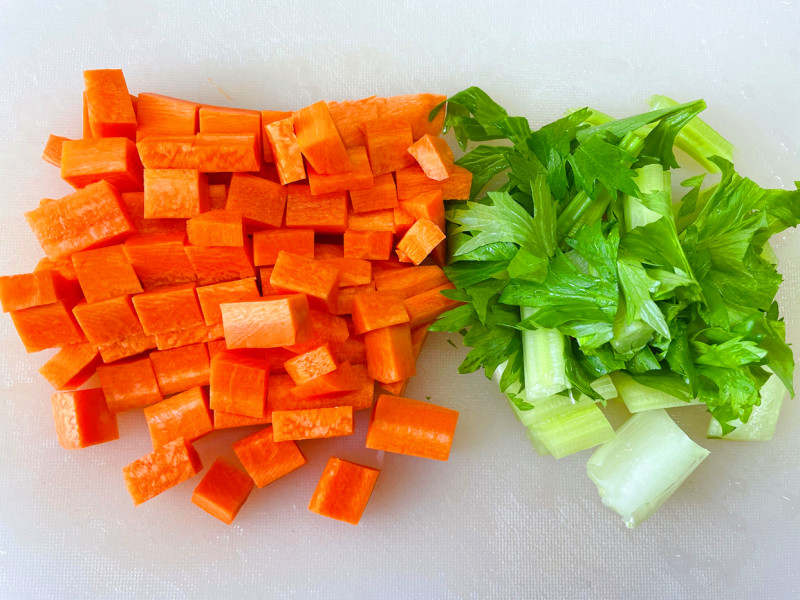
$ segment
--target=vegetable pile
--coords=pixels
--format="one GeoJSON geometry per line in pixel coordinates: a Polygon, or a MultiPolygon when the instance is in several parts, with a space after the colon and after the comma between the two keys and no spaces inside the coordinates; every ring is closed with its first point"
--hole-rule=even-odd
{"type": "MultiPolygon", "coordinates": [[[[123,468],[124,482],[137,505],[198,474],[203,468],[193,442],[220,429],[260,426],[232,446],[245,471],[218,457],[194,491],[192,502],[230,525],[255,485],[261,488],[307,463],[297,441],[354,434],[353,411],[372,408],[366,448],[447,461],[459,413],[450,409],[402,397],[432,321],[460,303],[438,293],[452,287],[444,273],[444,198],[467,199],[472,173],[453,164],[453,154],[440,138],[443,116],[429,121],[428,114],[445,96],[422,94],[314,104],[293,112],[223,108],[147,93],[131,96],[121,70],[85,71],[83,139],[49,137],[43,156],[76,191],[59,199],[45,199],[25,216],[46,255],[32,273],[0,277],[0,298],[28,352],[60,348],[39,370],[53,387],[52,406],[58,440],[65,449],[78,449],[118,439],[117,413],[143,409],[154,450],[123,468]]],[[[358,524],[380,471],[331,456],[308,507],[321,515],[358,524]]]]}
{"type": "Polygon", "coordinates": [[[697,116],[706,106],[702,100],[681,104],[657,95],[651,101],[652,111],[618,120],[584,107],[534,131],[524,117],[511,116],[479,88],[470,88],[448,99],[445,128],[452,130],[465,155],[456,162],[472,172],[471,201],[452,203],[447,211],[450,263],[444,270],[456,288],[443,294],[464,304],[444,314],[432,329],[462,333],[471,350],[459,370],[470,373],[482,367],[488,377],[495,377],[538,450],[558,458],[603,443],[589,461],[588,474],[597,485],[604,502],[621,514],[631,528],[650,516],[709,453],[684,435],[663,409],[701,403],[712,416],[708,436],[747,440],[771,438],[786,389],[792,393],[793,358],[774,297],[782,280],[768,239],[800,221],[800,190],[763,189],[734,170],[731,145],[697,116]],[[704,171],[679,183],[686,191],[674,198],[671,173],[679,167],[672,147],[678,146],[704,171]],[[615,433],[600,407],[619,395],[633,416],[615,433]],[[506,143],[470,145],[493,139],[506,143]]]}

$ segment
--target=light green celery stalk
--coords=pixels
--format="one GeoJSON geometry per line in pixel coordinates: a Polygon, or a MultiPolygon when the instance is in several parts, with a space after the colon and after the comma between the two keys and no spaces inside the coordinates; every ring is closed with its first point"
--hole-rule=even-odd
{"type": "Polygon", "coordinates": [[[618,391],[612,379],[608,373],[591,382],[590,385],[604,400],[610,400],[616,398],[618,395],[618,391]]]}
{"type": "Polygon", "coordinates": [[[616,437],[602,446],[592,455],[587,464],[587,474],[597,487],[603,503],[621,515],[626,526],[634,528],[651,516],[675,491],[681,484],[707,456],[709,452],[692,441],[672,420],[664,410],[658,409],[635,414],[617,431],[616,437]]]}
{"type": "Polygon", "coordinates": [[[761,403],[753,408],[747,423],[743,423],[738,419],[729,423],[736,428],[727,435],[723,435],[720,423],[715,419],[711,419],[708,428],[707,437],[738,441],[769,441],[774,435],[777,422],[787,391],[779,377],[773,374],[762,387],[760,391],[761,403]]]}
{"type": "Polygon", "coordinates": [[[625,404],[629,412],[636,413],[657,409],[674,408],[700,404],[696,399],[688,402],[659,390],[642,385],[626,374],[618,371],[610,374],[620,397],[625,404]]]}
{"type": "Polygon", "coordinates": [[[539,402],[541,406],[539,416],[531,423],[530,428],[537,439],[555,458],[561,458],[612,440],[615,434],[611,425],[597,404],[593,400],[574,402],[570,397],[557,395],[539,402]]]}
{"type": "MultiPolygon", "coordinates": [[[[565,346],[564,336],[556,329],[541,328],[534,330],[522,330],[522,339],[524,366],[525,394],[527,401],[533,404],[537,401],[558,393],[570,387],[566,373],[564,352],[565,346]]],[[[523,321],[531,316],[536,310],[528,307],[521,307],[520,312],[523,321]]]]}
{"type": "MultiPolygon", "coordinates": [[[[671,206],[671,184],[670,171],[664,170],[660,164],[654,163],[636,169],[636,176],[634,180],[642,194],[660,194],[659,200],[664,206],[665,210],[669,210],[671,206]]],[[[625,227],[627,231],[649,224],[661,218],[664,211],[660,213],[645,206],[641,199],[625,194],[624,201],[625,227]]]]}
{"type": "MultiPolygon", "coordinates": [[[[549,451],[540,441],[532,429],[531,424],[536,418],[536,413],[532,410],[520,410],[510,396],[513,395],[519,396],[523,391],[521,386],[518,382],[514,382],[506,391],[506,397],[510,407],[518,419],[526,429],[526,434],[535,450],[540,456],[550,455],[549,451]]],[[[498,367],[493,375],[493,380],[499,385],[503,373],[507,365],[506,361],[498,367]]]]}

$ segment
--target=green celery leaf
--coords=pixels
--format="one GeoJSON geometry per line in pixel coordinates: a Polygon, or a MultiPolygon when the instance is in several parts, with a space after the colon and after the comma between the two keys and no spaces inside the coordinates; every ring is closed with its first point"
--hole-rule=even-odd
{"type": "Polygon", "coordinates": [[[590,197],[595,197],[596,183],[600,182],[612,195],[618,190],[633,196],[638,196],[639,191],[634,181],[634,172],[629,166],[634,160],[633,156],[615,144],[610,143],[599,134],[588,138],[577,147],[569,159],[569,163],[572,167],[576,182],[590,197]]]}

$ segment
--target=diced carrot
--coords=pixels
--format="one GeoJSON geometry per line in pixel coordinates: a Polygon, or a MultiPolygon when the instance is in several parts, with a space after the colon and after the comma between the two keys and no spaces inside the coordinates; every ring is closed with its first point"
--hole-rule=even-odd
{"type": "Polygon", "coordinates": [[[88,70],[83,72],[88,111],[89,123],[94,138],[111,137],[126,137],[134,141],[136,134],[137,122],[130,96],[122,71],[118,69],[105,69],[101,70],[88,70]]]}
{"type": "Polygon", "coordinates": [[[403,299],[408,298],[449,283],[448,279],[443,270],[434,264],[403,269],[394,269],[379,271],[374,277],[376,289],[380,291],[394,291],[399,293],[403,299]]]}
{"type": "Polygon", "coordinates": [[[352,314],[356,333],[360,334],[377,329],[409,322],[409,318],[401,296],[397,292],[385,290],[387,291],[368,291],[355,295],[352,314]]]}
{"type": "Polygon", "coordinates": [[[154,336],[149,336],[143,333],[139,333],[130,335],[126,337],[101,344],[96,346],[99,351],[104,363],[110,363],[137,355],[151,349],[156,348],[157,344],[154,336]]]}
{"type": "Polygon", "coordinates": [[[338,244],[316,243],[314,249],[314,254],[313,258],[317,260],[323,260],[337,258],[344,258],[344,249],[342,245],[338,244]]]}
{"type": "Polygon", "coordinates": [[[123,468],[123,478],[135,505],[138,505],[187,480],[199,473],[202,469],[202,463],[196,451],[190,442],[180,438],[164,445],[123,468]]]}
{"type": "Polygon", "coordinates": [[[380,118],[365,123],[363,127],[366,140],[366,145],[373,174],[377,176],[401,169],[413,163],[415,159],[406,151],[413,142],[411,128],[407,120],[392,118],[380,118]]]}
{"type": "Polygon", "coordinates": [[[158,386],[151,362],[148,356],[131,359],[126,359],[118,362],[97,366],[97,372],[109,410],[114,414],[136,408],[140,408],[162,401],[162,396],[158,386]]]}
{"type": "Polygon", "coordinates": [[[262,155],[261,145],[262,141],[262,133],[261,112],[254,110],[212,106],[201,106],[198,113],[199,121],[199,131],[205,133],[252,133],[256,136],[259,152],[259,159],[262,155]]]}
{"type": "Polygon", "coordinates": [[[362,336],[350,336],[338,349],[335,354],[336,362],[350,362],[354,367],[366,364],[366,347],[362,336]]]}
{"type": "Polygon", "coordinates": [[[309,398],[324,395],[355,391],[359,389],[360,383],[350,363],[345,362],[338,365],[336,369],[292,388],[291,393],[300,398],[309,398]]]}
{"type": "Polygon", "coordinates": [[[269,227],[280,227],[283,221],[284,209],[286,205],[286,191],[282,186],[267,180],[246,173],[235,173],[232,178],[227,197],[226,209],[240,211],[246,224],[260,228],[269,227]]]}
{"type": "Polygon", "coordinates": [[[375,405],[368,429],[366,446],[367,448],[445,461],[448,459],[459,413],[453,410],[426,402],[389,395],[380,395],[375,405]]]}
{"type": "Polygon", "coordinates": [[[366,143],[361,127],[365,122],[376,119],[385,106],[385,99],[373,96],[365,99],[334,102],[328,103],[331,116],[346,147],[362,146],[366,143]]]}
{"type": "Polygon", "coordinates": [[[294,112],[294,126],[298,144],[303,154],[316,172],[323,174],[331,174],[352,171],[352,165],[340,135],[332,119],[328,106],[324,101],[321,101],[294,112]]]}
{"type": "Polygon", "coordinates": [[[163,233],[129,237],[122,246],[124,251],[145,289],[149,289],[196,281],[196,275],[185,251],[185,233],[163,233]]]}
{"type": "Polygon", "coordinates": [[[250,494],[254,485],[252,478],[222,458],[217,458],[194,491],[191,499],[194,504],[228,525],[232,523],[250,494]]]}
{"type": "Polygon", "coordinates": [[[333,371],[337,368],[337,362],[334,357],[328,344],[325,344],[307,352],[295,356],[285,362],[284,365],[285,369],[296,385],[300,385],[315,378],[333,371]]]}
{"type": "Polygon", "coordinates": [[[144,174],[144,218],[189,218],[208,210],[208,182],[205,174],[193,169],[145,169],[144,174]]]}
{"type": "Polygon", "coordinates": [[[124,137],[112,137],[87,140],[68,140],[63,143],[61,153],[61,178],[75,188],[82,188],[97,181],[104,180],[113,185],[121,192],[134,192],[142,190],[143,182],[142,166],[134,142],[124,137]]]}
{"type": "Polygon", "coordinates": [[[85,90],[82,94],[82,139],[92,139],[93,135],[92,134],[89,116],[87,97],[85,90]]]}
{"type": "Polygon", "coordinates": [[[269,266],[274,265],[280,250],[288,249],[294,254],[314,259],[314,229],[277,229],[254,232],[253,237],[253,246],[254,264],[258,266],[269,266]]]}
{"type": "Polygon", "coordinates": [[[294,228],[312,228],[318,233],[342,233],[347,229],[348,217],[347,193],[341,192],[311,196],[309,185],[299,184],[290,184],[288,188],[288,192],[286,204],[286,226],[294,228]]]}
{"type": "Polygon", "coordinates": [[[0,301],[4,313],[52,303],[62,299],[67,299],[77,296],[74,292],[55,269],[50,268],[36,271],[30,273],[0,277],[0,301]]]}
{"type": "Polygon", "coordinates": [[[225,208],[227,201],[227,184],[213,184],[209,183],[208,191],[209,201],[209,211],[220,210],[225,208]]]}
{"type": "Polygon", "coordinates": [[[275,263],[270,280],[270,285],[279,290],[283,290],[307,295],[310,305],[316,308],[335,308],[339,282],[339,267],[281,250],[275,263]]]}
{"type": "Polygon", "coordinates": [[[259,279],[261,287],[261,296],[265,297],[275,295],[279,295],[281,294],[270,285],[270,280],[273,269],[273,267],[259,267],[259,279]]]}
{"type": "Polygon", "coordinates": [[[206,325],[212,326],[222,323],[222,314],[220,308],[220,304],[260,299],[254,277],[198,287],[196,291],[206,325]]]}
{"type": "MultiPolygon", "coordinates": [[[[280,120],[289,118],[293,115],[291,111],[262,110],[261,113],[262,135],[263,159],[265,163],[273,163],[275,160],[268,140],[266,126],[280,120]]],[[[292,122],[292,135],[294,135],[293,126],[292,122]]]]}
{"type": "Polygon", "coordinates": [[[442,194],[444,199],[451,200],[468,200],[470,197],[470,192],[472,181],[472,173],[465,168],[458,165],[455,165],[449,177],[442,182],[442,194]]]}
{"type": "Polygon", "coordinates": [[[309,510],[317,514],[356,525],[358,524],[365,509],[374,487],[380,471],[375,469],[340,459],[331,456],[309,503],[309,510]]]}
{"type": "Polygon", "coordinates": [[[196,135],[153,135],[139,139],[136,144],[140,159],[145,169],[197,169],[200,165],[195,147],[196,141],[196,135]]]}
{"type": "Polygon", "coordinates": [[[185,233],[186,227],[186,219],[144,219],[144,192],[127,192],[121,194],[121,199],[127,210],[130,218],[136,231],[140,234],[185,233]]]}
{"type": "Polygon", "coordinates": [[[461,305],[461,302],[447,298],[440,293],[444,290],[451,290],[455,288],[450,282],[414,296],[410,297],[405,300],[405,306],[410,319],[410,327],[415,328],[434,320],[440,315],[449,310],[461,305]]]}
{"type": "Polygon", "coordinates": [[[354,258],[370,260],[386,260],[390,257],[393,244],[393,236],[391,232],[387,231],[363,231],[349,230],[344,233],[344,254],[346,258],[354,258]]]}
{"type": "Polygon", "coordinates": [[[342,406],[352,406],[354,411],[372,407],[374,392],[374,380],[368,376],[366,365],[358,364],[352,366],[352,371],[359,383],[357,390],[304,398],[297,396],[291,392],[295,385],[291,378],[285,374],[271,376],[267,396],[266,414],[271,415],[274,411],[301,410],[342,406]]]}
{"type": "Polygon", "coordinates": [[[291,410],[297,408],[305,408],[297,405],[301,400],[290,392],[296,385],[288,374],[278,374],[270,376],[267,395],[265,414],[270,416],[270,423],[272,411],[281,410],[291,410]]]}
{"type": "Polygon", "coordinates": [[[374,231],[395,233],[395,224],[394,209],[384,209],[360,213],[350,213],[348,220],[348,229],[355,231],[374,231]]]}
{"type": "Polygon", "coordinates": [[[326,438],[352,435],[354,430],[352,405],[334,407],[287,411],[276,411],[272,413],[273,427],[273,437],[276,442],[291,440],[296,440],[326,438]]]}
{"type": "Polygon", "coordinates": [[[412,199],[421,194],[438,191],[442,189],[443,183],[429,178],[418,164],[413,164],[397,171],[395,175],[396,177],[396,188],[398,200],[407,200],[412,199]]]}
{"type": "Polygon", "coordinates": [[[77,252],[71,256],[80,285],[87,302],[91,303],[108,299],[117,296],[139,293],[143,290],[140,282],[121,245],[116,245],[77,252]]]}
{"type": "Polygon", "coordinates": [[[415,265],[419,265],[446,237],[440,228],[430,221],[426,219],[418,219],[415,223],[406,233],[397,245],[396,252],[401,261],[413,262],[415,265]]]}
{"type": "Polygon", "coordinates": [[[375,291],[374,281],[369,283],[362,285],[343,287],[339,288],[339,293],[337,299],[337,306],[335,314],[339,315],[352,314],[354,297],[358,294],[364,292],[375,291]]]}
{"type": "Polygon", "coordinates": [[[453,170],[454,164],[454,157],[452,151],[446,141],[440,138],[427,134],[420,138],[408,148],[408,152],[412,155],[423,170],[427,177],[439,181],[447,179],[453,170]]]}
{"type": "Polygon", "coordinates": [[[373,176],[365,146],[359,146],[346,149],[352,165],[352,170],[347,172],[332,174],[318,174],[310,164],[308,170],[308,180],[311,192],[314,195],[352,190],[366,190],[373,187],[373,176]]]}
{"type": "Polygon", "coordinates": [[[391,383],[405,379],[416,374],[415,360],[411,340],[411,331],[408,323],[391,326],[367,332],[364,336],[369,374],[374,379],[382,383],[391,383]]]}
{"type": "Polygon", "coordinates": [[[94,373],[101,361],[99,353],[90,343],[79,343],[63,347],[39,369],[39,373],[57,390],[71,390],[79,387],[89,379],[94,373]]]}
{"type": "Polygon", "coordinates": [[[284,363],[297,355],[295,353],[283,348],[279,347],[277,348],[263,349],[264,356],[270,368],[270,373],[286,373],[284,363]]]}
{"type": "Polygon", "coordinates": [[[442,108],[433,120],[429,120],[430,112],[438,105],[446,100],[446,95],[423,93],[396,96],[387,98],[381,116],[387,116],[403,119],[410,123],[414,141],[426,134],[437,135],[441,133],[444,120],[445,112],[442,108]]]}
{"type": "Polygon", "coordinates": [[[84,336],[70,311],[69,307],[60,300],[49,304],[11,311],[10,315],[18,334],[28,354],[49,348],[60,347],[83,342],[84,336]]]}
{"type": "Polygon", "coordinates": [[[154,334],[158,350],[162,351],[179,348],[194,344],[205,342],[211,339],[217,339],[222,337],[221,327],[210,328],[203,324],[192,326],[187,328],[154,334]]]}
{"type": "Polygon", "coordinates": [[[90,304],[84,302],[80,303],[73,308],[73,314],[83,332],[91,343],[97,345],[107,344],[134,335],[140,335],[144,333],[129,296],[121,296],[90,304]]]}
{"type": "Polygon", "coordinates": [[[300,146],[294,130],[294,119],[290,114],[288,117],[276,120],[264,126],[265,136],[270,150],[270,154],[275,163],[280,183],[284,185],[305,179],[306,173],[300,146]]]}
{"type": "Polygon", "coordinates": [[[390,209],[398,206],[398,204],[395,181],[391,173],[385,173],[374,177],[374,186],[368,189],[354,189],[350,191],[350,195],[353,211],[357,213],[368,212],[383,209],[390,209]]]}
{"type": "Polygon", "coordinates": [[[219,410],[236,414],[260,418],[264,416],[265,403],[269,374],[269,367],[263,359],[258,359],[233,352],[227,351],[216,354],[210,364],[210,405],[213,410],[219,410]]]}
{"type": "Polygon", "coordinates": [[[63,143],[71,140],[68,138],[51,134],[48,137],[42,156],[43,160],[55,166],[60,168],[63,143]]]}
{"type": "Polygon", "coordinates": [[[133,233],[133,226],[116,188],[104,181],[100,181],[59,199],[40,204],[38,208],[26,213],[25,218],[48,257],[55,260],[68,256],[74,252],[114,242],[122,237],[133,233]]]}
{"type": "Polygon", "coordinates": [[[181,330],[205,325],[196,294],[194,284],[182,284],[146,292],[133,296],[132,300],[144,332],[149,335],[181,330]]]}
{"type": "Polygon", "coordinates": [[[329,343],[334,353],[345,341],[349,336],[348,328],[345,320],[326,311],[310,309],[307,317],[309,329],[305,340],[294,344],[283,344],[287,349],[295,353],[300,354],[324,344],[329,343]]]}
{"type": "Polygon", "coordinates": [[[139,93],[136,115],[137,121],[136,142],[149,136],[158,135],[193,135],[197,133],[197,118],[200,105],[193,102],[151,93],[139,93]]]}
{"type": "Polygon", "coordinates": [[[205,389],[201,387],[194,387],[188,390],[161,401],[145,408],[144,412],[154,449],[161,447],[170,442],[183,438],[190,443],[213,431],[213,425],[207,402],[205,389]]]}
{"type": "Polygon", "coordinates": [[[393,209],[394,224],[396,233],[401,235],[406,233],[414,223],[415,219],[399,206],[393,209]]]}
{"type": "Polygon", "coordinates": [[[270,348],[304,343],[308,340],[310,332],[308,300],[304,294],[297,294],[264,299],[259,301],[224,303],[220,305],[227,347],[231,349],[244,348],[270,348]]]}
{"type": "Polygon", "coordinates": [[[78,286],[74,289],[79,289],[79,285],[77,281],[77,275],[75,272],[74,267],[70,258],[62,258],[57,260],[53,260],[48,257],[42,257],[34,269],[34,273],[45,270],[52,270],[56,274],[56,278],[59,284],[78,286]]]}
{"type": "Polygon", "coordinates": [[[79,449],[119,439],[119,435],[116,416],[109,411],[102,390],[97,388],[82,390],[54,392],[51,397],[52,409],[59,444],[66,449],[79,449]]]}
{"type": "Polygon", "coordinates": [[[242,464],[255,483],[257,487],[261,488],[269,484],[306,464],[307,460],[294,441],[274,442],[272,426],[269,426],[232,444],[234,451],[242,464]]]}
{"type": "Polygon", "coordinates": [[[210,365],[208,353],[205,343],[196,343],[168,350],[151,352],[149,356],[160,391],[165,396],[186,391],[193,387],[209,385],[210,379],[210,365]]]}
{"type": "Polygon", "coordinates": [[[318,262],[336,267],[339,271],[339,287],[365,285],[372,281],[372,276],[371,263],[367,260],[356,258],[331,258],[319,260],[318,262]]]}
{"type": "MultiPolygon", "coordinates": [[[[213,411],[214,429],[216,430],[249,426],[260,425],[267,425],[271,423],[271,412],[265,412],[265,416],[261,418],[250,417],[242,415],[237,415],[233,413],[229,413],[219,410],[213,411]]],[[[270,383],[274,377],[270,376],[270,383]]]]}
{"type": "Polygon", "coordinates": [[[192,153],[196,162],[196,168],[205,173],[228,172],[248,172],[259,171],[261,162],[260,137],[252,134],[198,133],[195,138],[192,153]]]}
{"type": "MultiPolygon", "coordinates": [[[[415,361],[418,359],[428,333],[428,323],[412,330],[411,335],[412,349],[415,361]]],[[[396,382],[385,384],[381,384],[381,387],[389,393],[396,396],[402,396],[410,380],[410,378],[396,382]]]]}
{"type": "Polygon", "coordinates": [[[415,198],[400,201],[400,208],[415,219],[426,219],[437,225],[440,229],[444,230],[445,224],[445,210],[441,191],[435,191],[418,194],[415,198]]]}
{"type": "Polygon", "coordinates": [[[240,247],[244,245],[244,237],[241,213],[233,210],[221,209],[202,213],[191,218],[185,223],[189,242],[195,246],[236,246],[240,247]]]}
{"type": "Polygon", "coordinates": [[[185,246],[186,254],[196,274],[198,285],[202,286],[252,277],[256,275],[249,246],[214,247],[192,246],[185,246]]]}

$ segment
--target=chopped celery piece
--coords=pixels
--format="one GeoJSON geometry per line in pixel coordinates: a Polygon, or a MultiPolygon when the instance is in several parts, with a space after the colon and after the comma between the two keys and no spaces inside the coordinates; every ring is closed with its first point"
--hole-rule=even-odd
{"type": "Polygon", "coordinates": [[[526,429],[526,434],[532,445],[537,454],[541,456],[545,456],[550,454],[550,452],[546,446],[542,442],[539,438],[537,434],[532,426],[528,426],[526,429]]]}
{"type": "Polygon", "coordinates": [[[611,377],[607,374],[591,382],[590,386],[605,400],[615,399],[618,395],[617,389],[611,377]]]}
{"type": "Polygon", "coordinates": [[[533,410],[539,412],[530,426],[533,433],[547,450],[556,458],[561,458],[606,442],[614,437],[614,430],[598,406],[593,401],[576,403],[566,396],[555,396],[539,402],[539,407],[533,410]]]}
{"type": "Polygon", "coordinates": [[[653,200],[659,202],[662,213],[647,207],[640,198],[627,195],[624,198],[625,205],[624,210],[627,231],[644,226],[660,219],[665,212],[671,210],[671,193],[670,172],[663,169],[660,164],[649,164],[635,170],[637,174],[634,180],[642,194],[653,194],[660,193],[660,196],[653,196],[653,200]]]}
{"type": "MultiPolygon", "coordinates": [[[[564,337],[557,329],[541,329],[522,331],[525,389],[527,401],[532,403],[567,389],[569,385],[566,374],[564,352],[564,337]]],[[[527,307],[521,307],[521,317],[523,321],[536,311],[527,307]]]]}
{"type": "Polygon", "coordinates": [[[673,408],[700,404],[698,400],[688,402],[659,390],[642,385],[623,372],[615,372],[610,375],[620,396],[630,413],[637,413],[657,409],[673,408]]]}
{"type": "Polygon", "coordinates": [[[762,387],[760,391],[761,401],[760,406],[754,406],[746,424],[737,419],[731,423],[736,429],[724,436],[720,424],[714,417],[710,421],[706,437],[740,441],[768,441],[773,437],[778,419],[787,391],[779,377],[773,374],[762,387]]]}
{"type": "Polygon", "coordinates": [[[664,410],[659,409],[635,414],[617,431],[616,437],[599,448],[588,461],[587,474],[597,487],[603,503],[621,515],[627,527],[634,528],[652,515],[675,491],[680,485],[705,458],[710,453],[692,441],[674,422],[664,410]]]}

